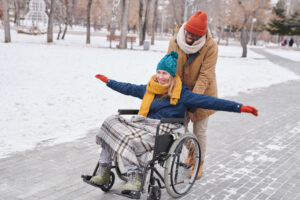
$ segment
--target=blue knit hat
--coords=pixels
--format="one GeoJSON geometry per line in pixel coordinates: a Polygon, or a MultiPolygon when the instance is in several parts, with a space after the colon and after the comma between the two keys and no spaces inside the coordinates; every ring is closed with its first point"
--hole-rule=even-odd
{"type": "Polygon", "coordinates": [[[178,53],[175,51],[171,51],[171,52],[163,57],[160,61],[157,66],[157,70],[164,70],[171,74],[174,78],[176,74],[177,63],[178,53]]]}

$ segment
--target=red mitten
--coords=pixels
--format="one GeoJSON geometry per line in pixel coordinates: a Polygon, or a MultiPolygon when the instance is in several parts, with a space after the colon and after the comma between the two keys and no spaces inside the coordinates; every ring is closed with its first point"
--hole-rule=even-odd
{"type": "Polygon", "coordinates": [[[98,75],[95,75],[95,77],[106,83],[107,83],[108,79],[109,80],[106,76],[100,74],[96,74],[98,75]]]}
{"type": "Polygon", "coordinates": [[[258,110],[255,108],[251,106],[246,105],[242,105],[240,110],[241,112],[245,112],[250,113],[256,116],[258,116],[258,110]]]}

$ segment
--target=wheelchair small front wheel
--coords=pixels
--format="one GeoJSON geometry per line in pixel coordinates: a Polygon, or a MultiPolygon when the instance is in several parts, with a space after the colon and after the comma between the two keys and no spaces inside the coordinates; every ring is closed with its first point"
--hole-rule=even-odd
{"type": "Polygon", "coordinates": [[[167,160],[165,164],[164,176],[164,180],[166,189],[170,196],[176,198],[181,197],[188,193],[192,187],[197,177],[200,165],[201,155],[201,151],[200,146],[196,137],[191,133],[186,133],[183,135],[173,143],[169,151],[170,156],[167,160]],[[195,160],[195,164],[193,173],[191,173],[191,170],[185,160],[189,154],[189,150],[193,149],[193,157],[195,160]]]}
{"type": "Polygon", "coordinates": [[[102,191],[107,192],[111,189],[113,185],[115,180],[115,176],[113,172],[110,172],[110,179],[108,183],[103,185],[100,186],[102,187],[100,187],[102,191]]]}
{"type": "Polygon", "coordinates": [[[161,188],[160,190],[159,186],[150,186],[149,192],[148,193],[147,200],[160,200],[161,196],[161,188]]]}

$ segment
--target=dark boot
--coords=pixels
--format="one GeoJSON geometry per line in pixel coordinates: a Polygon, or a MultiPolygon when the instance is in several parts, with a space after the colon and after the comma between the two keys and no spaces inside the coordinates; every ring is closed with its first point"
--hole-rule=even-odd
{"type": "Polygon", "coordinates": [[[139,191],[142,183],[142,174],[137,172],[133,172],[133,173],[128,174],[128,182],[120,187],[122,191],[126,190],[130,190],[139,191]]]}
{"type": "Polygon", "coordinates": [[[185,158],[184,163],[187,164],[187,168],[189,168],[194,165],[196,160],[195,155],[195,150],[194,148],[190,148],[189,151],[188,156],[185,158]]]}
{"type": "MultiPolygon", "coordinates": [[[[203,161],[201,161],[199,170],[197,176],[197,178],[195,179],[199,180],[201,178],[203,169],[203,161]]],[[[190,173],[190,176],[189,177],[191,178],[193,174],[195,165],[194,164],[190,173]]]]}
{"type": "Polygon", "coordinates": [[[94,176],[90,179],[90,183],[91,182],[97,185],[103,185],[109,182],[110,179],[110,175],[111,165],[101,165],[100,163],[98,171],[99,173],[95,176],[94,176]]]}

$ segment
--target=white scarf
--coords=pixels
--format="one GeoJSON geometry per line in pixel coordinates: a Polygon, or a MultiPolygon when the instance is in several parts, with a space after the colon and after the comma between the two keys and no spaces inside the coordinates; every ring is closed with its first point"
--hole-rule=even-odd
{"type": "Polygon", "coordinates": [[[177,42],[180,48],[187,54],[193,54],[199,51],[204,45],[206,41],[206,34],[204,35],[193,43],[192,45],[189,45],[186,43],[184,29],[185,24],[183,24],[180,28],[177,34],[177,42]]]}

